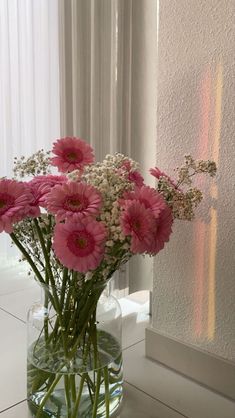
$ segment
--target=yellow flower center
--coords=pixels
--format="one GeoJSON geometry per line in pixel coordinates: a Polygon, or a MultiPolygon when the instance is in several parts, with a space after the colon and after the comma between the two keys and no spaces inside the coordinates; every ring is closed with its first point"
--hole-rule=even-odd
{"type": "Polygon", "coordinates": [[[69,152],[67,155],[67,159],[70,161],[76,161],[77,159],[77,154],[74,152],[69,152]]]}
{"type": "Polygon", "coordinates": [[[82,238],[77,238],[76,240],[76,244],[79,248],[84,249],[87,245],[87,240],[85,238],[81,237],[82,238]]]}
{"type": "Polygon", "coordinates": [[[78,198],[76,199],[70,199],[68,200],[68,204],[73,207],[77,207],[81,206],[81,202],[78,198]]]}

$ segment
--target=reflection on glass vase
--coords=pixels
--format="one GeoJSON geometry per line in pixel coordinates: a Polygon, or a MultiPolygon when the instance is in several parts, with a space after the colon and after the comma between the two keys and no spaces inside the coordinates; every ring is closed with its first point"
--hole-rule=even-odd
{"type": "Polygon", "coordinates": [[[68,289],[42,286],[42,301],[33,304],[28,314],[28,353],[27,376],[27,394],[28,404],[32,417],[41,418],[47,417],[66,418],[107,418],[115,415],[121,404],[123,393],[122,357],[121,346],[121,310],[118,301],[108,293],[108,286],[102,283],[94,284],[87,282],[85,286],[78,290],[76,295],[68,289]]]}

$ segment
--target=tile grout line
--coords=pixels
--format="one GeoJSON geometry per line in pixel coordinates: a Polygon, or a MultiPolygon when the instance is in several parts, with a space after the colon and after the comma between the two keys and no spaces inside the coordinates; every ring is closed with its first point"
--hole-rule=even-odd
{"type": "MultiPolygon", "coordinates": [[[[183,417],[185,418],[189,418],[189,417],[183,414],[174,408],[168,405],[159,399],[149,394],[131,383],[124,379],[124,382],[131,386],[137,390],[138,390],[147,396],[154,400],[158,402],[175,412],[179,414],[183,417]]],[[[145,338],[123,349],[122,351],[124,351],[135,346],[136,345],[146,340],[145,339],[145,338]]]]}
{"type": "Polygon", "coordinates": [[[140,343],[146,340],[145,339],[145,338],[142,339],[132,344],[131,345],[126,347],[122,349],[122,352],[127,350],[127,349],[131,348],[140,343]]]}
{"type": "Polygon", "coordinates": [[[131,383],[124,379],[125,384],[126,383],[135,389],[141,392],[152,399],[160,403],[165,406],[169,409],[179,414],[183,417],[186,418],[191,418],[187,416],[186,416],[176,409],[168,405],[162,401],[160,399],[156,398],[148,393],[139,388],[131,383]]]}
{"type": "Polygon", "coordinates": [[[0,306],[0,310],[11,316],[16,319],[25,324],[26,324],[26,321],[25,321],[20,318],[16,316],[10,312],[1,307],[0,306]]]}
{"type": "Polygon", "coordinates": [[[0,414],[5,412],[21,404],[27,400],[28,399],[23,399],[23,400],[16,403],[8,407],[1,411],[0,410],[0,414]]]}
{"type": "Polygon", "coordinates": [[[32,287],[26,287],[21,289],[10,291],[5,292],[7,293],[0,293],[0,297],[10,296],[12,295],[16,295],[18,293],[26,291],[32,289],[32,287]]]}

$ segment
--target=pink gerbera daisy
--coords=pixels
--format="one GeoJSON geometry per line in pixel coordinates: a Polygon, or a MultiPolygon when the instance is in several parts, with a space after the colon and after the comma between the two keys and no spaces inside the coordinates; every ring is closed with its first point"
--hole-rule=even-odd
{"type": "Polygon", "coordinates": [[[13,224],[20,221],[26,217],[29,209],[29,206],[32,200],[32,196],[28,188],[25,183],[7,179],[1,179],[0,182],[0,232],[6,231],[4,232],[11,233],[13,230],[13,224]]]}
{"type": "Polygon", "coordinates": [[[92,186],[85,183],[69,182],[59,186],[55,186],[50,193],[46,195],[45,201],[45,205],[48,211],[53,214],[56,215],[58,220],[64,220],[68,218],[75,220],[85,215],[91,215],[93,216],[98,214],[101,206],[101,197],[99,192],[92,186]]]}
{"type": "Polygon", "coordinates": [[[166,204],[162,196],[153,188],[144,185],[140,188],[136,188],[135,191],[129,191],[124,193],[123,198],[119,200],[121,206],[125,206],[128,201],[131,200],[137,200],[141,203],[143,204],[146,209],[151,209],[155,217],[158,217],[159,213],[165,208],[166,204]]]}
{"type": "Polygon", "coordinates": [[[100,263],[104,254],[104,247],[106,236],[105,226],[101,223],[91,218],[84,218],[86,219],[79,220],[75,222],[67,221],[64,223],[59,223],[55,225],[53,248],[57,257],[63,265],[70,269],[84,273],[88,272],[90,270],[94,270],[100,263]]]}
{"type": "Polygon", "coordinates": [[[125,207],[121,215],[120,221],[123,233],[127,236],[131,235],[131,248],[130,248],[133,253],[144,253],[150,245],[152,237],[152,231],[154,224],[154,218],[152,212],[148,209],[141,203],[137,201],[133,200],[128,202],[125,207]]]}
{"type": "Polygon", "coordinates": [[[78,170],[82,171],[84,167],[94,161],[94,156],[92,147],[83,140],[79,138],[73,137],[66,137],[56,141],[53,145],[54,145],[52,151],[56,156],[56,157],[51,158],[51,164],[58,167],[59,171],[66,173],[70,172],[74,170],[78,170]]]}
{"type": "Polygon", "coordinates": [[[34,218],[40,216],[41,211],[40,210],[39,204],[41,196],[41,193],[35,188],[28,183],[28,186],[30,191],[32,195],[32,200],[29,206],[27,215],[30,217],[34,218]]]}
{"type": "Polygon", "coordinates": [[[59,185],[66,183],[69,179],[65,176],[47,175],[40,175],[35,177],[34,177],[28,184],[30,188],[33,195],[34,199],[31,205],[32,207],[32,214],[40,212],[39,206],[40,206],[44,207],[45,203],[45,198],[47,194],[51,191],[54,186],[59,185]]]}
{"type": "Polygon", "coordinates": [[[54,185],[62,184],[68,181],[67,177],[64,175],[54,175],[48,174],[50,175],[39,175],[34,177],[29,183],[30,185],[34,186],[34,188],[42,190],[44,194],[50,191],[52,187],[56,186],[54,185]]]}
{"type": "Polygon", "coordinates": [[[140,187],[144,185],[144,180],[142,176],[138,170],[133,170],[131,166],[131,162],[128,160],[126,160],[122,163],[121,170],[125,170],[128,174],[128,180],[135,184],[138,187],[140,187]]]}
{"type": "Polygon", "coordinates": [[[138,187],[142,187],[144,184],[144,180],[142,176],[138,170],[133,170],[135,171],[130,171],[128,175],[128,180],[135,184],[138,187]]]}
{"type": "Polygon", "coordinates": [[[155,224],[153,230],[153,239],[149,247],[148,248],[148,252],[151,254],[156,254],[161,250],[164,248],[164,244],[169,241],[170,233],[171,235],[172,229],[173,219],[171,210],[167,205],[163,211],[162,211],[157,219],[155,219],[155,224]]]}

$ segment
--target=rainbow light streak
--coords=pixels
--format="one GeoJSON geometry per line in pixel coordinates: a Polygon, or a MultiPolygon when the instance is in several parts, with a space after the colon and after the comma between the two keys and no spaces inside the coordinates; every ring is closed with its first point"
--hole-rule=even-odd
{"type": "Polygon", "coordinates": [[[215,269],[216,253],[217,231],[217,214],[215,209],[211,207],[210,214],[211,218],[210,227],[210,241],[209,245],[210,249],[209,254],[209,266],[208,289],[208,315],[207,328],[208,330],[207,335],[209,340],[213,340],[215,333],[215,269]]]}
{"type": "Polygon", "coordinates": [[[195,253],[197,265],[196,272],[197,272],[196,276],[195,297],[196,302],[195,307],[194,317],[195,325],[195,335],[199,337],[202,335],[203,315],[203,304],[204,282],[204,268],[205,246],[205,225],[203,222],[197,221],[195,231],[195,253]]]}
{"type": "MultiPolygon", "coordinates": [[[[194,314],[195,330],[195,336],[202,336],[203,324],[203,298],[205,283],[204,267],[205,263],[205,248],[206,226],[204,222],[198,221],[195,224],[195,247],[196,273],[195,292],[194,290],[196,304],[194,304],[195,308],[194,314]]],[[[202,79],[200,93],[200,107],[201,121],[199,142],[198,149],[200,158],[207,159],[209,138],[211,105],[211,91],[212,79],[209,65],[202,79]]]]}
{"type": "MultiPolygon", "coordinates": [[[[216,257],[217,235],[217,225],[218,225],[216,208],[211,208],[210,212],[211,218],[210,228],[209,259],[209,266],[208,289],[208,320],[207,324],[208,338],[210,340],[214,339],[215,331],[215,317],[216,313],[215,302],[215,275],[216,257]]],[[[217,67],[216,79],[215,94],[215,104],[214,127],[214,138],[212,152],[212,158],[216,163],[218,167],[219,160],[220,139],[221,131],[221,120],[222,114],[221,110],[222,106],[223,75],[223,68],[220,62],[217,67]]],[[[218,193],[217,186],[212,184],[211,189],[211,194],[212,198],[217,199],[218,193]]]]}

